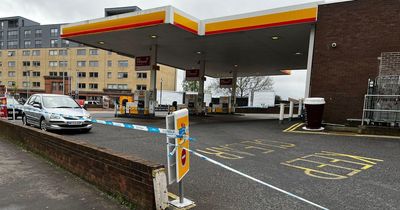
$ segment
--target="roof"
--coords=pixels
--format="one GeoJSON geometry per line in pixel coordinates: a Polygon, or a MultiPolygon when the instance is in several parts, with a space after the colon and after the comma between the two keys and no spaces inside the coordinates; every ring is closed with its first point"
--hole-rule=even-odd
{"type": "Polygon", "coordinates": [[[150,55],[149,48],[156,43],[158,47],[157,62],[181,69],[198,68],[198,62],[201,58],[206,60],[206,74],[215,77],[222,77],[230,75],[235,66],[239,69],[238,76],[265,75],[277,75],[282,74],[282,70],[306,69],[307,65],[309,36],[311,28],[317,20],[318,2],[292,6],[212,19],[200,20],[186,13],[171,6],[161,7],[70,24],[62,26],[62,37],[69,40],[91,46],[115,52],[132,57],[150,55]],[[157,35],[157,40],[151,39],[151,35],[157,35]]]}

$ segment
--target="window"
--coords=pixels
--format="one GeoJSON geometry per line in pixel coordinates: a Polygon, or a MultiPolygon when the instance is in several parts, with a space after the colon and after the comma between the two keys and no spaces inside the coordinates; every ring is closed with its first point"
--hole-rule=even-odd
{"type": "Polygon", "coordinates": [[[18,39],[18,31],[14,30],[15,31],[8,31],[7,35],[8,39],[18,39]]]}
{"type": "Polygon", "coordinates": [[[119,61],[118,62],[118,66],[121,67],[128,67],[128,61],[126,60],[121,60],[119,61]]]}
{"type": "Polygon", "coordinates": [[[63,83],[61,82],[52,82],[52,90],[55,91],[62,91],[63,89],[63,83]]]}
{"type": "Polygon", "coordinates": [[[89,61],[89,66],[92,67],[98,67],[99,66],[99,62],[97,61],[89,61]]]}
{"type": "Polygon", "coordinates": [[[40,74],[42,73],[38,72],[32,72],[33,77],[40,77],[40,74]]]}
{"type": "Polygon", "coordinates": [[[24,33],[24,38],[30,38],[31,36],[31,30],[25,30],[24,33]]]}
{"type": "Polygon", "coordinates": [[[77,55],[86,55],[86,50],[84,49],[77,49],[77,55]]]}
{"type": "Polygon", "coordinates": [[[8,41],[7,44],[8,49],[14,49],[18,48],[18,41],[8,41]]]}
{"type": "Polygon", "coordinates": [[[86,84],[84,83],[78,83],[78,88],[81,89],[85,89],[86,88],[86,84]]]}
{"type": "Polygon", "coordinates": [[[127,78],[128,78],[128,73],[126,72],[118,72],[118,79],[127,78]]]}
{"type": "Polygon", "coordinates": [[[90,55],[98,55],[98,50],[96,49],[90,49],[89,52],[90,55]]]}
{"type": "Polygon", "coordinates": [[[80,67],[85,67],[86,65],[86,61],[77,61],[77,66],[80,67]]]}
{"type": "Polygon", "coordinates": [[[94,78],[98,78],[98,72],[90,72],[89,75],[89,77],[94,78]]]}
{"type": "Polygon", "coordinates": [[[40,82],[34,82],[33,81],[32,86],[36,88],[39,87],[40,87],[40,82]]]}
{"type": "Polygon", "coordinates": [[[16,56],[16,51],[8,51],[8,56],[11,57],[16,56]]]}
{"type": "Polygon", "coordinates": [[[4,21],[0,22],[0,29],[4,29],[4,22],[2,22],[4,21]]]}
{"type": "Polygon", "coordinates": [[[56,61],[49,61],[49,66],[52,67],[57,67],[58,66],[58,62],[56,61]]]}
{"type": "Polygon", "coordinates": [[[57,76],[57,72],[49,72],[49,76],[54,76],[52,77],[57,76]]]}
{"type": "Polygon", "coordinates": [[[39,38],[42,37],[42,30],[40,29],[36,29],[35,32],[35,38],[39,38]]]}
{"type": "Polygon", "coordinates": [[[23,56],[30,56],[30,51],[29,50],[25,50],[22,52],[23,56]]]}
{"type": "Polygon", "coordinates": [[[52,56],[57,56],[58,55],[58,51],[56,50],[49,50],[49,55],[52,56]]]}
{"type": "Polygon", "coordinates": [[[0,41],[0,49],[3,49],[4,47],[4,42],[2,41],[0,41]]]}
{"type": "Polygon", "coordinates": [[[128,89],[128,85],[126,84],[118,84],[118,89],[122,89],[120,90],[124,89],[128,89]]]}
{"type": "Polygon", "coordinates": [[[30,71],[23,71],[23,76],[26,77],[30,76],[30,71]]]}
{"type": "Polygon", "coordinates": [[[32,61],[32,66],[35,67],[40,67],[40,61],[32,61]]]}
{"type": "Polygon", "coordinates": [[[26,82],[23,82],[23,87],[28,87],[28,84],[30,83],[26,82]]]}
{"type": "Polygon", "coordinates": [[[98,89],[98,84],[92,83],[89,84],[89,89],[98,89]]]}
{"type": "Polygon", "coordinates": [[[147,73],[139,72],[141,73],[137,73],[137,78],[142,79],[146,79],[147,77],[147,73]]]}
{"type": "Polygon", "coordinates": [[[112,67],[112,61],[110,60],[107,61],[107,66],[110,67],[112,67]]]}
{"type": "Polygon", "coordinates": [[[16,86],[16,82],[14,81],[8,81],[8,87],[15,87],[16,86]]]}
{"type": "Polygon", "coordinates": [[[54,39],[52,40],[50,40],[50,46],[54,48],[54,47],[58,47],[58,40],[54,39]]]}
{"type": "Polygon", "coordinates": [[[53,28],[51,29],[50,30],[50,36],[53,37],[58,37],[59,33],[57,32],[59,31],[58,28],[53,28]]]}
{"type": "Polygon", "coordinates": [[[62,76],[67,77],[68,76],[68,72],[59,72],[59,76],[62,77],[62,76]]]}
{"type": "Polygon", "coordinates": [[[14,61],[9,61],[8,63],[8,67],[15,67],[16,66],[16,62],[14,61]]]}
{"type": "Polygon", "coordinates": [[[69,47],[70,46],[70,42],[67,40],[61,40],[61,47],[69,47]]]}
{"type": "Polygon", "coordinates": [[[66,50],[59,50],[59,55],[62,56],[67,56],[68,55],[68,51],[66,50]]]}
{"type": "Polygon", "coordinates": [[[0,60],[0,67],[2,67],[2,62],[0,60]]]}
{"type": "Polygon", "coordinates": [[[86,72],[78,72],[78,77],[82,78],[85,77],[86,77],[86,72]]]}
{"type": "Polygon", "coordinates": [[[68,66],[68,62],[66,61],[60,61],[59,64],[60,67],[67,67],[68,66]]]}
{"type": "Polygon", "coordinates": [[[41,48],[42,46],[42,41],[40,40],[35,40],[35,48],[41,48]]]}
{"type": "Polygon", "coordinates": [[[29,67],[30,65],[30,61],[24,61],[22,62],[24,67],[29,67]]]}
{"type": "Polygon", "coordinates": [[[30,40],[26,40],[25,42],[24,40],[24,48],[31,48],[31,41],[30,40]]]}
{"type": "Polygon", "coordinates": [[[126,84],[107,84],[107,89],[128,89],[128,85],[126,84]]]}
{"type": "Polygon", "coordinates": [[[33,50],[32,53],[33,56],[40,56],[40,50],[33,50]]]}
{"type": "Polygon", "coordinates": [[[2,77],[2,72],[0,70],[0,77],[2,77]]]}
{"type": "Polygon", "coordinates": [[[138,90],[146,90],[147,89],[146,85],[137,85],[136,88],[138,90]]]}
{"type": "Polygon", "coordinates": [[[14,71],[9,71],[8,73],[8,77],[15,77],[16,76],[16,72],[14,71]]]}
{"type": "Polygon", "coordinates": [[[4,32],[2,31],[0,31],[0,39],[3,39],[4,37],[4,32]]]}
{"type": "Polygon", "coordinates": [[[112,72],[107,72],[107,78],[112,78],[112,72]]]}

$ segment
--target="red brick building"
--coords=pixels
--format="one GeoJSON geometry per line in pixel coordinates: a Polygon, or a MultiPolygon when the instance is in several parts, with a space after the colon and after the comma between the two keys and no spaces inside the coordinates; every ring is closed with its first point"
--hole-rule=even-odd
{"type": "Polygon", "coordinates": [[[323,5],[319,5],[318,20],[316,28],[314,52],[311,78],[310,95],[314,97],[324,97],[326,101],[326,106],[324,116],[325,122],[345,123],[346,119],[353,118],[360,119],[362,115],[364,96],[366,93],[369,78],[373,79],[377,77],[379,73],[380,56],[384,52],[400,52],[400,0],[356,0],[354,1],[323,5]]]}

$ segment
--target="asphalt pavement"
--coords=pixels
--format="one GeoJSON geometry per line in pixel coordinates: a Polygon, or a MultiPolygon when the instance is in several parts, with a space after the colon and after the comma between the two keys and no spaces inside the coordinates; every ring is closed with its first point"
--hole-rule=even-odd
{"type": "Polygon", "coordinates": [[[119,205],[117,201],[112,199],[104,193],[73,175],[53,165],[41,158],[20,148],[4,139],[0,138],[0,210],[41,210],[45,209],[70,210],[79,210],[102,209],[106,210],[111,209],[128,209],[127,207],[119,205]]]}
{"type": "MultiPolygon", "coordinates": [[[[399,180],[400,168],[400,140],[395,140],[379,138],[335,136],[289,133],[281,132],[297,122],[287,122],[280,126],[277,120],[266,119],[265,115],[219,115],[204,117],[190,117],[190,134],[197,140],[191,143],[191,149],[258,179],[295,194],[330,209],[397,209],[400,205],[400,184],[399,180]]],[[[317,209],[308,204],[203,160],[192,155],[190,160],[191,168],[189,173],[184,179],[185,197],[194,200],[197,205],[196,209],[317,209]]],[[[140,131],[102,125],[95,125],[91,132],[86,134],[77,134],[69,132],[61,133],[75,139],[83,140],[104,147],[129,154],[134,154],[150,160],[165,164],[167,157],[165,135],[148,133],[140,131]]],[[[115,119],[112,113],[96,113],[93,117],[120,122],[125,122],[164,128],[165,124],[164,118],[160,116],[154,119],[115,119]]],[[[177,194],[177,185],[173,184],[168,187],[173,193],[177,194]]]]}

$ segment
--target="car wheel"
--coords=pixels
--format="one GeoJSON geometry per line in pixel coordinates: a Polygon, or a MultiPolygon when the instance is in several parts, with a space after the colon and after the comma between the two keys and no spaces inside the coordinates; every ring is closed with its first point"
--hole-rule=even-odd
{"type": "Polygon", "coordinates": [[[81,133],[89,133],[91,129],[83,129],[82,128],[81,133]]]}
{"type": "Polygon", "coordinates": [[[40,121],[40,129],[44,131],[47,131],[47,126],[46,122],[44,118],[43,117],[40,121]]]}
{"type": "Polygon", "coordinates": [[[23,125],[27,126],[31,126],[30,125],[27,121],[27,119],[25,115],[22,115],[22,121],[23,125]]]}

